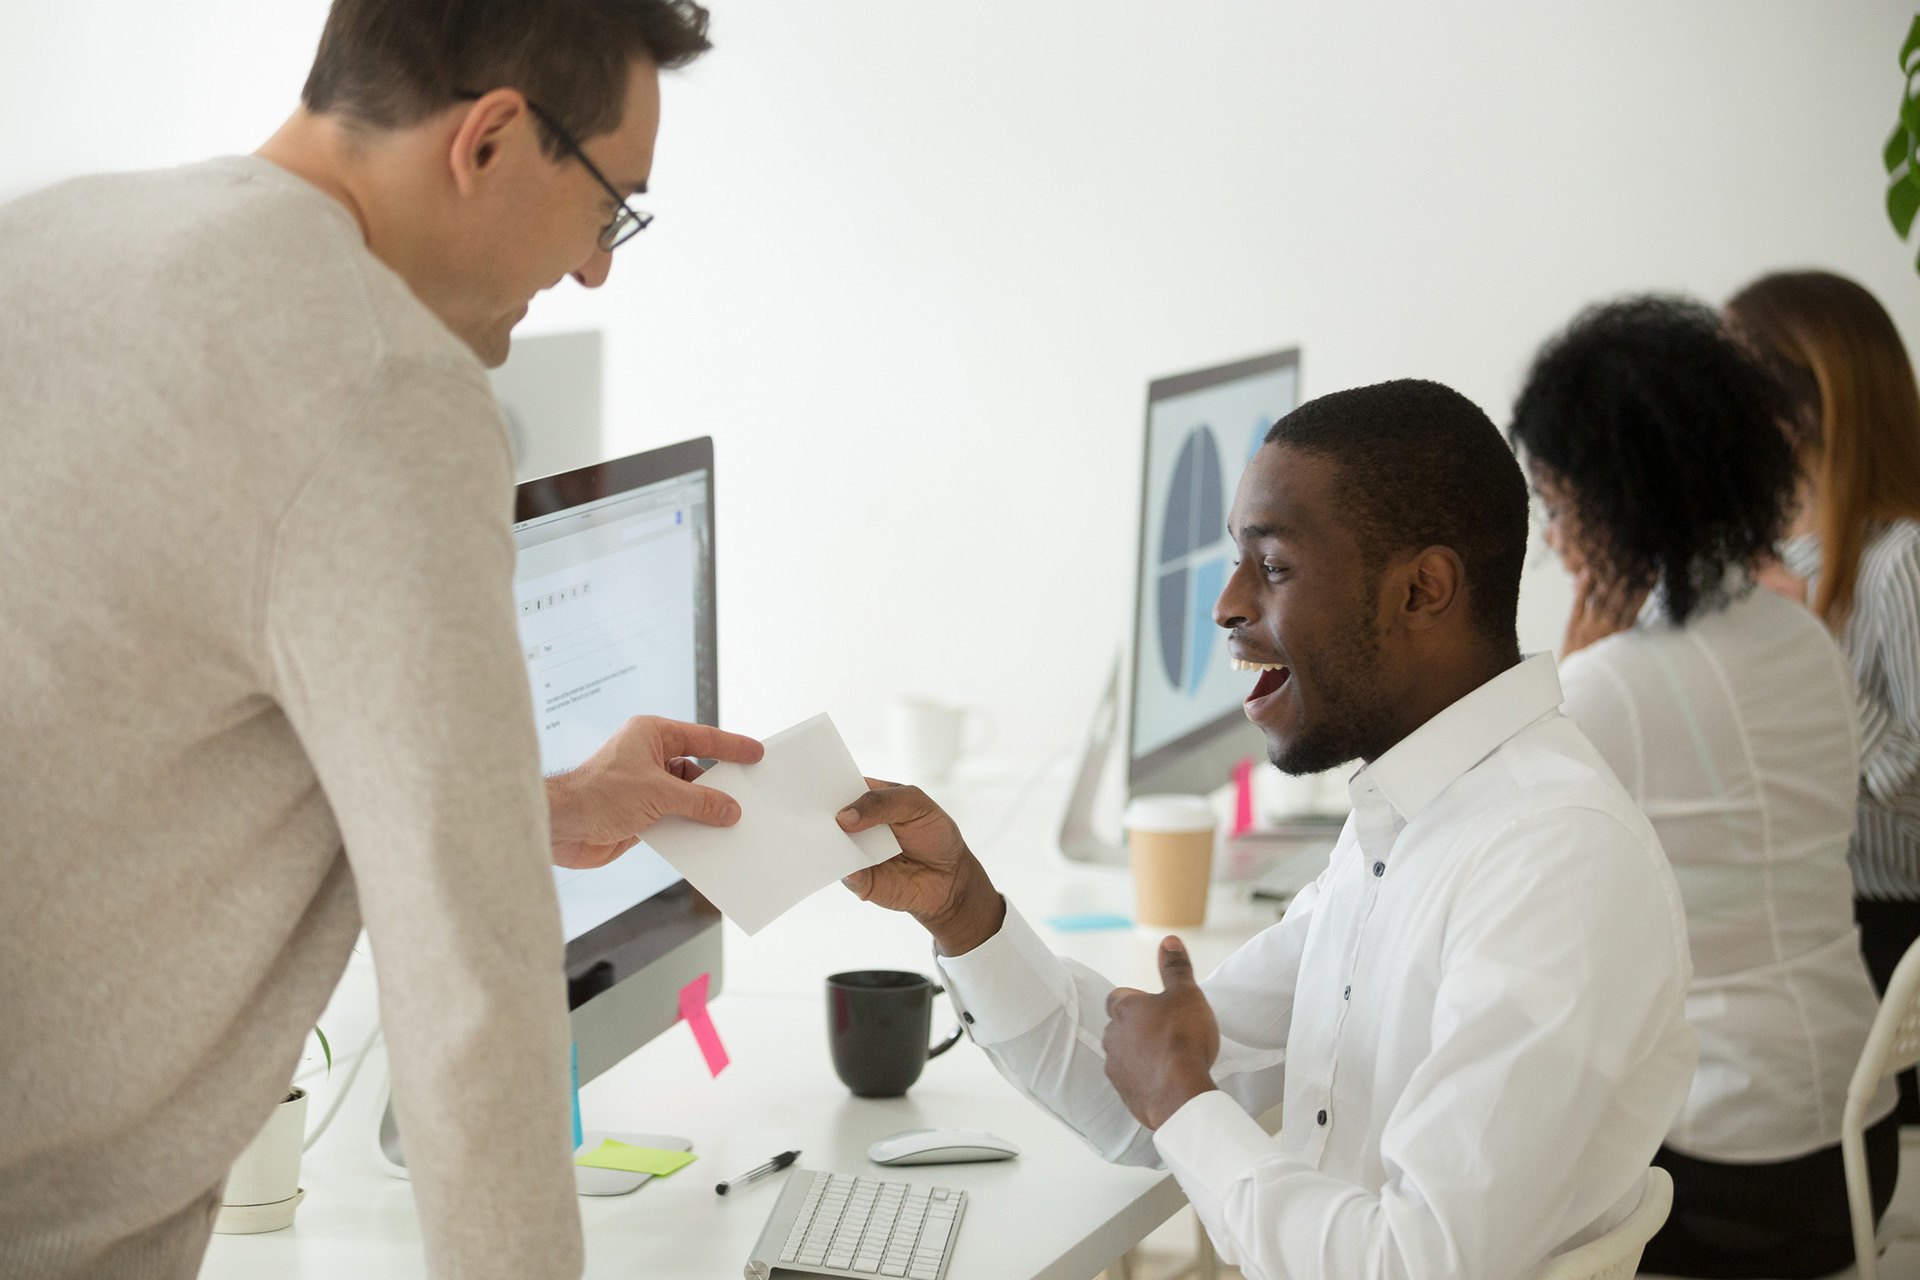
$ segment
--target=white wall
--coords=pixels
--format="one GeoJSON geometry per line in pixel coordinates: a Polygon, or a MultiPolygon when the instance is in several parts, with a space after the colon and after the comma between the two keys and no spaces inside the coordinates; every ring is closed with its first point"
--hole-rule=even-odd
{"type": "MultiPolygon", "coordinates": [[[[1144,385],[1150,377],[1298,342],[1308,395],[1404,374],[1455,384],[1501,422],[1535,343],[1590,299],[1643,288],[1691,290],[1715,301],[1769,267],[1822,264],[1859,277],[1920,338],[1920,280],[1882,216],[1878,153],[1901,91],[1895,55],[1913,9],[1896,3],[1728,0],[1321,5],[1249,0],[978,0],[967,7],[879,0],[716,0],[716,53],[670,81],[651,206],[660,223],[621,254],[611,284],[594,295],[568,284],[536,305],[526,329],[606,327],[610,439],[618,452],[708,432],[719,441],[723,706],[733,726],[764,731],[830,708],[863,754],[879,750],[886,694],[917,689],[987,703],[1026,756],[1078,734],[1117,641],[1131,583],[1135,469],[1144,385]]],[[[319,0],[0,0],[0,196],[82,170],[167,164],[255,146],[292,106],[325,8],[319,0]]],[[[1566,584],[1541,565],[1523,600],[1523,640],[1533,649],[1556,641],[1566,584]]]]}

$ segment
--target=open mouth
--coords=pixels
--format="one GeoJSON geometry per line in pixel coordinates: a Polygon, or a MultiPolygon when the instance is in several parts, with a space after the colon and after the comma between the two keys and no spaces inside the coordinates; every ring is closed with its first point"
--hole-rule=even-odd
{"type": "Polygon", "coordinates": [[[1245,701],[1249,704],[1257,702],[1279,690],[1290,679],[1290,671],[1285,665],[1254,662],[1235,658],[1230,660],[1231,669],[1238,671],[1258,670],[1261,675],[1245,701]]]}

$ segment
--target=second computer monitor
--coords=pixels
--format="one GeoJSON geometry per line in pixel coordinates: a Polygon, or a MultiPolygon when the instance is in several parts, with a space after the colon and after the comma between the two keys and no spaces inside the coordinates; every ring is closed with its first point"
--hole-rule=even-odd
{"type": "Polygon", "coordinates": [[[1224,633],[1213,622],[1213,608],[1237,555],[1225,528],[1238,481],[1273,424],[1298,404],[1299,352],[1293,349],[1154,381],[1149,388],[1128,727],[1128,790],[1134,795],[1162,792],[1205,792],[1226,782],[1235,760],[1265,752],[1263,736],[1246,720],[1241,706],[1253,680],[1229,669],[1224,633]]]}

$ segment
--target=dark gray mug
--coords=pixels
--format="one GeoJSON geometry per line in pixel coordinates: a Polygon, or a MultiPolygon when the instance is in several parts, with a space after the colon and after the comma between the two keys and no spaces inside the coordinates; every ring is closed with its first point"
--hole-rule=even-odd
{"type": "Polygon", "coordinates": [[[951,1049],[963,1035],[959,1026],[940,1044],[929,1047],[932,998],[945,990],[923,975],[911,971],[869,970],[832,974],[827,980],[828,1038],[836,1074],[857,1097],[895,1097],[903,1095],[918,1078],[926,1061],[951,1049]]]}

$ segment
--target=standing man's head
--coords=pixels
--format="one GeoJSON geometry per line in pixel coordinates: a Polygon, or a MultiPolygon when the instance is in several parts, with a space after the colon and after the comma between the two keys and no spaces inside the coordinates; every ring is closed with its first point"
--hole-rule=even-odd
{"type": "Polygon", "coordinates": [[[298,112],[259,153],[339,198],[359,220],[370,247],[489,365],[505,360],[511,331],[536,293],[571,275],[590,288],[605,281],[612,247],[645,224],[625,207],[630,196],[647,190],[659,117],[658,70],[683,65],[708,49],[705,8],[685,0],[334,0],[298,112]]]}
{"type": "Polygon", "coordinates": [[[1515,616],[1528,532],[1528,493],[1517,462],[1490,419],[1466,397],[1434,382],[1401,380],[1329,395],[1305,404],[1274,426],[1242,478],[1228,523],[1241,557],[1215,608],[1215,622],[1230,630],[1233,656],[1265,667],[1246,706],[1248,716],[1267,733],[1272,763],[1291,774],[1319,771],[1355,758],[1373,760],[1437,712],[1519,660],[1515,616]]]}

